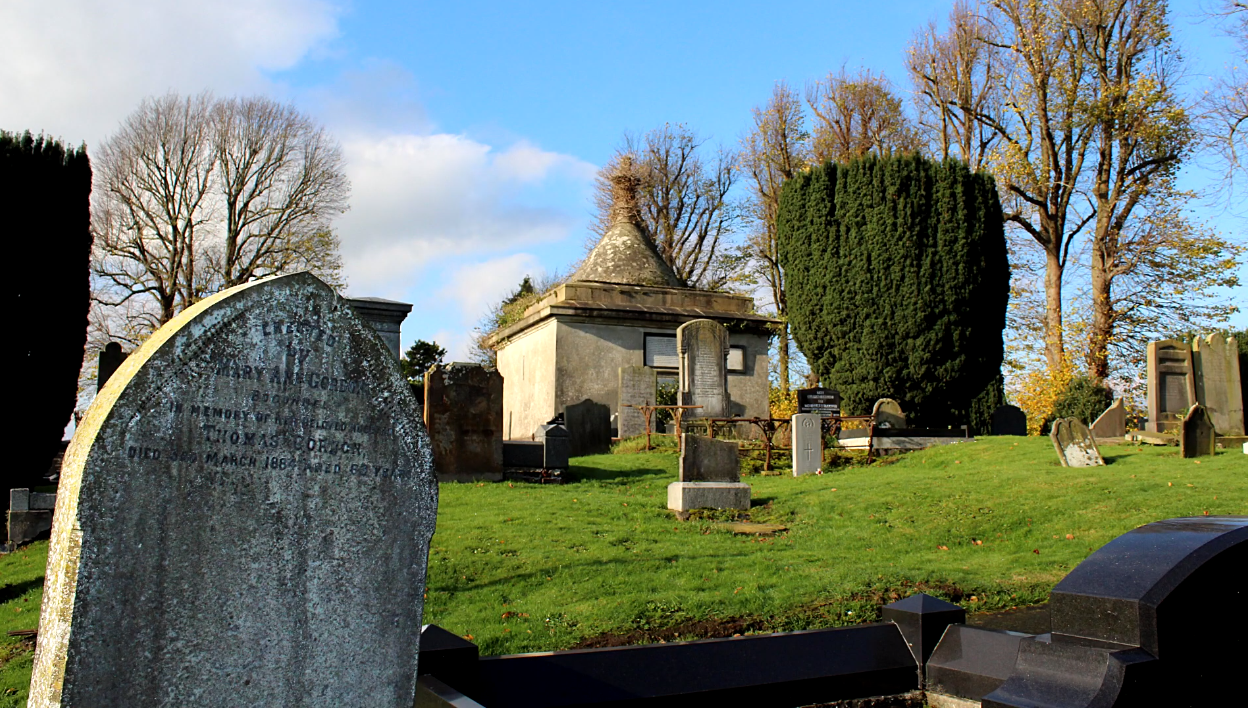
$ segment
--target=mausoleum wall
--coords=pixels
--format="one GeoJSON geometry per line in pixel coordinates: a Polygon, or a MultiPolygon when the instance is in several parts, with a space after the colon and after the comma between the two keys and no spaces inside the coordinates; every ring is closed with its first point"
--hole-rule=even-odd
{"type": "Polygon", "coordinates": [[[497,352],[497,367],[504,380],[503,407],[504,440],[528,440],[538,426],[550,420],[556,413],[556,392],[555,365],[557,321],[552,318],[532,328],[518,334],[497,352]]]}

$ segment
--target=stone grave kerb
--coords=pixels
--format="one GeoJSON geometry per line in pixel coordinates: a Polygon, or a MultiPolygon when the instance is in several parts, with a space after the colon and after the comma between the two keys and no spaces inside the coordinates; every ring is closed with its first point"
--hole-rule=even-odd
{"type": "MultiPolygon", "coordinates": [[[[57,498],[29,704],[39,708],[64,705],[123,706],[161,703],[212,706],[284,703],[303,686],[302,706],[340,705],[343,701],[408,706],[415,694],[417,646],[427,554],[438,503],[428,439],[415,411],[415,400],[390,351],[333,290],[308,272],[256,280],[215,294],[180,313],[131,353],[95,397],[66,452],[57,498]],[[273,382],[273,403],[305,411],[309,395],[358,397],[369,435],[394,435],[392,466],[353,473],[330,462],[333,453],[292,441],[291,451],[308,448],[308,466],[247,478],[208,461],[208,454],[162,447],[200,439],[201,428],[183,419],[192,408],[251,385],[273,382]],[[280,553],[267,540],[245,534],[268,509],[246,509],[268,491],[271,505],[287,507],[299,498],[288,494],[305,477],[317,476],[318,497],[303,499],[304,508],[351,507],[359,498],[358,486],[401,489],[401,505],[377,498],[360,501],[358,508],[380,513],[365,524],[402,533],[402,547],[385,550],[404,571],[351,598],[359,607],[390,607],[387,631],[360,634],[349,611],[326,625],[322,613],[336,611],[338,600],[328,595],[293,619],[283,601],[260,589],[272,580],[291,593],[326,592],[339,581],[351,582],[343,560],[324,556],[296,588],[283,581],[280,553]],[[308,651],[307,640],[328,629],[333,651],[360,651],[372,639],[373,656],[336,668],[323,652],[308,651]],[[268,631],[271,611],[282,628],[292,621],[307,622],[310,636],[282,633],[285,650],[247,643],[268,631]],[[281,368],[261,374],[232,343],[242,336],[254,337],[281,368]],[[203,632],[176,623],[201,621],[200,609],[230,613],[236,625],[203,632]],[[338,356],[352,381],[311,369],[338,356]],[[301,661],[313,674],[290,675],[271,659],[301,661]],[[207,486],[240,508],[221,509],[198,490],[207,486]],[[246,665],[251,681],[222,681],[221,674],[246,665]],[[205,518],[173,519],[174,507],[217,518],[217,529],[205,518]],[[258,590],[250,595],[239,573],[245,573],[258,590]],[[166,532],[134,537],[155,524],[166,532]],[[190,568],[195,562],[215,568],[210,574],[190,568]],[[167,438],[151,434],[172,425],[167,438]],[[191,549],[196,534],[204,541],[191,549]]],[[[291,533],[335,534],[344,551],[362,535],[343,526],[347,519],[309,525],[287,516],[291,533]]],[[[284,412],[259,413],[240,402],[238,410],[217,409],[238,421],[245,408],[254,421],[284,422],[284,412]]],[[[230,469],[242,469],[258,455],[282,455],[276,444],[253,456],[240,452],[230,469]]],[[[357,573],[376,559],[354,555],[347,564],[357,573]]],[[[279,535],[278,543],[304,543],[300,538],[279,535]]],[[[307,417],[288,424],[310,430],[307,417]]]]}
{"type": "Polygon", "coordinates": [[[965,624],[966,613],[962,607],[939,599],[923,593],[919,593],[889,604],[881,609],[882,620],[893,622],[897,625],[921,668],[927,662],[949,624],[965,624]]]}

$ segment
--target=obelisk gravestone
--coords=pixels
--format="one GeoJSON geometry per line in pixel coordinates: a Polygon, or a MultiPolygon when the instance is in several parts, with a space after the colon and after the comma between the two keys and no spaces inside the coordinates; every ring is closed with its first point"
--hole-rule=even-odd
{"type": "Polygon", "coordinates": [[[418,408],[391,352],[330,288],[308,273],[250,282],[201,301],[159,329],[126,360],[96,397],[74,436],[62,469],[29,705],[116,708],[139,706],[379,706],[410,708],[414,700],[428,547],[436,516],[437,496],[427,435],[414,413],[418,408]]]}
{"type": "Polygon", "coordinates": [[[729,337],[726,327],[712,320],[701,319],[687,322],[677,329],[677,343],[680,365],[680,405],[702,406],[686,413],[685,418],[718,418],[727,417],[729,413],[729,395],[727,391],[727,358],[729,347],[729,337]]]}

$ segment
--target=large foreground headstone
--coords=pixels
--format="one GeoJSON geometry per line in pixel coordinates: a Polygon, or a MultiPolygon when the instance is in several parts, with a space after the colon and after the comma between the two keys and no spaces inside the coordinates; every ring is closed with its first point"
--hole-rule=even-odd
{"type": "Polygon", "coordinates": [[[1027,418],[1025,412],[1016,406],[1009,404],[1003,404],[994,410],[991,417],[992,435],[1004,435],[1025,436],[1027,432],[1027,418]]]}
{"type": "Polygon", "coordinates": [[[1164,340],[1147,343],[1147,410],[1148,416],[1147,431],[1155,433],[1177,433],[1182,420],[1192,405],[1197,402],[1191,348],[1188,344],[1177,340],[1164,340]]]}
{"type": "Polygon", "coordinates": [[[434,463],[438,481],[500,481],[503,476],[502,450],[503,446],[503,378],[497,370],[486,368],[478,364],[457,362],[433,367],[425,375],[425,399],[424,416],[431,440],[434,463]]]}
{"type": "Polygon", "coordinates": [[[609,452],[611,442],[610,423],[610,408],[605,404],[598,403],[590,399],[585,399],[579,403],[567,405],[564,412],[565,424],[569,442],[569,454],[575,457],[587,455],[602,454],[609,452]]]}
{"type": "Polygon", "coordinates": [[[793,475],[797,476],[820,471],[822,467],[823,439],[822,432],[821,417],[819,413],[802,413],[793,415],[791,420],[792,436],[792,463],[793,475]]]}
{"type": "Polygon", "coordinates": [[[729,509],[748,509],[750,505],[750,486],[740,482],[739,465],[739,445],[735,442],[719,440],[687,433],[682,435],[682,449],[679,464],[679,481],[671,483],[668,488],[668,507],[673,510],[684,511],[700,508],[729,509]]]}
{"type": "Polygon", "coordinates": [[[1113,404],[1102,413],[1091,426],[1091,430],[1095,437],[1102,438],[1120,438],[1126,435],[1127,412],[1124,400],[1121,396],[1114,400],[1113,404]]]}
{"type": "Polygon", "coordinates": [[[640,409],[625,406],[654,405],[657,400],[657,374],[653,368],[646,366],[627,366],[619,368],[618,430],[617,435],[621,439],[644,434],[646,430],[646,418],[640,409]]]}
{"type": "Polygon", "coordinates": [[[1216,333],[1205,337],[1199,337],[1194,341],[1192,354],[1195,373],[1196,400],[1206,408],[1218,433],[1227,436],[1239,436],[1245,433],[1244,402],[1242,398],[1241,372],[1239,366],[1238,343],[1235,337],[1224,339],[1221,334],[1216,333]]]}
{"type": "Polygon", "coordinates": [[[1053,423],[1050,436],[1063,467],[1087,467],[1105,465],[1104,461],[1089,429],[1077,418],[1062,418],[1053,423]]]}
{"type": "Polygon", "coordinates": [[[1216,439],[1215,427],[1207,408],[1201,405],[1197,404],[1192,406],[1182,423],[1180,438],[1180,457],[1189,458],[1215,455],[1216,439]]]}
{"type": "Polygon", "coordinates": [[[417,406],[391,352],[327,285],[305,273],[251,282],[199,302],[160,329],[125,361],[92,403],[66,455],[59,488],[29,705],[104,708],[142,706],[411,706],[414,700],[428,545],[434,527],[437,499],[428,439],[414,412],[417,406]]]}
{"type": "Polygon", "coordinates": [[[680,365],[680,405],[702,406],[687,412],[685,418],[715,418],[728,417],[730,410],[730,401],[727,389],[727,358],[729,347],[729,337],[726,327],[712,320],[700,319],[685,323],[677,329],[677,343],[680,365]]]}

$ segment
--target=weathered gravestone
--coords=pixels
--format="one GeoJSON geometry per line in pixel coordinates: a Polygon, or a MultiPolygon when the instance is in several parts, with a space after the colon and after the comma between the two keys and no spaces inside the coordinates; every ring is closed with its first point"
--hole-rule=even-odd
{"type": "Polygon", "coordinates": [[[502,419],[503,381],[501,374],[478,364],[457,362],[433,367],[426,373],[424,418],[431,439],[434,463],[438,481],[500,481],[503,476],[502,463],[503,423],[502,419]]]}
{"type": "Polygon", "coordinates": [[[112,375],[121,365],[128,355],[117,342],[109,342],[100,353],[98,358],[97,381],[97,391],[101,390],[112,375]]]}
{"type": "Polygon", "coordinates": [[[1076,418],[1062,418],[1053,423],[1050,436],[1063,467],[1091,467],[1105,464],[1093,437],[1086,425],[1076,418]]]}
{"type": "Polygon", "coordinates": [[[792,436],[792,467],[794,476],[817,472],[822,468],[823,439],[821,417],[818,413],[804,413],[793,415],[791,420],[792,436]]]}
{"type": "Polygon", "coordinates": [[[679,511],[686,511],[699,508],[734,509],[748,509],[750,505],[750,486],[740,482],[738,453],[739,449],[737,442],[718,440],[686,433],[682,435],[682,447],[679,464],[679,481],[671,483],[668,488],[668,508],[679,511]]]}
{"type": "Polygon", "coordinates": [[[1180,436],[1180,457],[1189,458],[1214,455],[1216,447],[1216,436],[1215,427],[1207,408],[1199,404],[1192,406],[1182,422],[1180,436]]]}
{"type": "Polygon", "coordinates": [[[416,404],[393,356],[341,298],[315,277],[304,273],[246,283],[201,301],[159,329],[116,372],[88,409],[66,456],[60,483],[29,703],[33,707],[66,706],[386,706],[408,708],[413,704],[428,546],[434,528],[437,498],[428,438],[412,412],[416,404]]]}
{"type": "Polygon", "coordinates": [[[1101,414],[1091,426],[1092,433],[1098,438],[1120,438],[1126,436],[1127,411],[1123,397],[1117,397],[1112,405],[1101,414]]]}
{"type": "Polygon", "coordinates": [[[898,402],[890,398],[878,399],[874,405],[872,413],[875,419],[875,427],[880,428],[906,428],[906,418],[898,402]]]}
{"type": "Polygon", "coordinates": [[[1027,432],[1027,420],[1025,412],[1016,406],[1004,404],[995,409],[991,417],[992,435],[1004,435],[1025,436],[1027,432]]]}
{"type": "Polygon", "coordinates": [[[1178,433],[1179,424],[1192,405],[1197,402],[1190,345],[1174,339],[1147,343],[1147,404],[1148,416],[1147,431],[1155,433],[1178,433]]]}
{"type": "Polygon", "coordinates": [[[646,430],[646,417],[638,408],[625,406],[654,405],[657,399],[657,375],[653,368],[646,366],[628,366],[619,368],[618,428],[617,437],[626,438],[644,434],[646,430]]]}
{"type": "Polygon", "coordinates": [[[575,456],[609,453],[611,441],[610,424],[610,408],[605,404],[598,403],[590,399],[585,399],[579,403],[566,405],[564,413],[565,423],[569,444],[569,455],[575,456]]]}
{"type": "Polygon", "coordinates": [[[677,329],[677,344],[680,366],[680,405],[702,406],[687,412],[685,418],[720,418],[729,416],[730,401],[727,389],[727,358],[729,347],[729,334],[724,326],[712,320],[700,319],[685,323],[677,329]]]}
{"type": "Polygon", "coordinates": [[[568,469],[571,446],[569,433],[565,426],[555,423],[549,423],[539,426],[534,436],[535,441],[542,443],[542,461],[540,466],[549,470],[568,469]]]}
{"type": "Polygon", "coordinates": [[[1244,402],[1242,398],[1241,373],[1239,365],[1238,342],[1234,337],[1225,340],[1221,334],[1216,333],[1207,337],[1198,337],[1194,342],[1192,355],[1195,374],[1196,400],[1207,409],[1215,427],[1219,434],[1230,436],[1244,435],[1245,428],[1244,402]]]}
{"type": "Polygon", "coordinates": [[[798,413],[815,413],[823,417],[840,416],[841,397],[839,391],[821,387],[801,389],[796,390],[798,413]]]}

